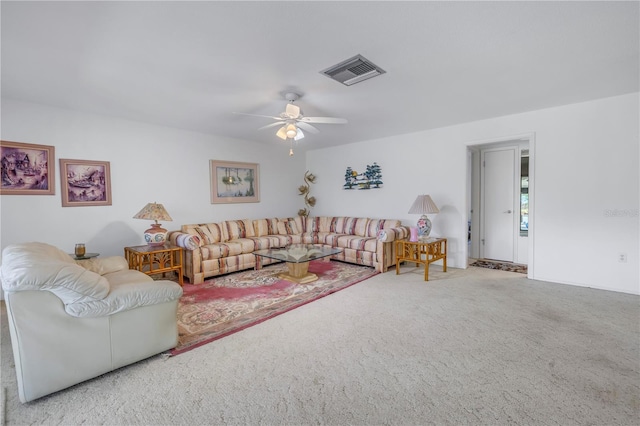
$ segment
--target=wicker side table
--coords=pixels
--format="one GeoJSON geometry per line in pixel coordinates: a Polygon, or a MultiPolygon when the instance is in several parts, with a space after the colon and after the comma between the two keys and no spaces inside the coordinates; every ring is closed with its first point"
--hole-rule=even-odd
{"type": "Polygon", "coordinates": [[[178,274],[179,284],[183,286],[182,259],[182,248],[171,244],[167,244],[156,246],[145,245],[128,247],[124,248],[125,257],[128,263],[130,269],[134,269],[149,275],[176,271],[178,274]]]}
{"type": "Polygon", "coordinates": [[[426,238],[415,242],[404,240],[400,240],[396,241],[396,274],[399,274],[400,262],[407,261],[417,265],[422,264],[425,266],[424,280],[428,282],[429,264],[439,260],[443,260],[443,273],[447,270],[447,238],[426,238]]]}

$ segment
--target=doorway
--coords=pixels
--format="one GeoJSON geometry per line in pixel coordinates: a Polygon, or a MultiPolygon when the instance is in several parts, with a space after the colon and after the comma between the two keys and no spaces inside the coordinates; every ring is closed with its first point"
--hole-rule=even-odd
{"type": "Polygon", "coordinates": [[[534,134],[529,134],[521,137],[492,141],[486,141],[468,146],[468,230],[468,259],[490,259],[527,265],[529,278],[533,277],[533,163],[534,134]]]}

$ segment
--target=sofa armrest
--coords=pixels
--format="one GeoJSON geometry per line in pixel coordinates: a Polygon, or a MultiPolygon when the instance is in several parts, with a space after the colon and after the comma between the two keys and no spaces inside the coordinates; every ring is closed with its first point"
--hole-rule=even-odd
{"type": "Polygon", "coordinates": [[[102,275],[128,269],[128,264],[126,259],[121,256],[109,256],[102,258],[94,258],[82,260],[77,260],[76,263],[89,271],[102,275]]]}
{"type": "Polygon", "coordinates": [[[402,240],[407,238],[410,234],[409,228],[405,226],[401,226],[399,227],[389,228],[379,231],[377,237],[379,241],[386,242],[392,242],[396,240],[402,240]]]}
{"type": "Polygon", "coordinates": [[[168,238],[169,242],[186,250],[195,250],[202,246],[202,240],[198,236],[186,233],[179,231],[173,231],[168,234],[168,238]]]}

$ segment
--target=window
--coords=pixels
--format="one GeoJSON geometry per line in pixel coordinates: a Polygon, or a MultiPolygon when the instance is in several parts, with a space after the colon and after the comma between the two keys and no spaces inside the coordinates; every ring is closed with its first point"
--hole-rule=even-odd
{"type": "Polygon", "coordinates": [[[529,196],[528,192],[529,186],[529,178],[528,174],[529,166],[529,156],[522,156],[521,159],[520,193],[520,236],[528,237],[529,214],[528,216],[529,202],[529,196]]]}

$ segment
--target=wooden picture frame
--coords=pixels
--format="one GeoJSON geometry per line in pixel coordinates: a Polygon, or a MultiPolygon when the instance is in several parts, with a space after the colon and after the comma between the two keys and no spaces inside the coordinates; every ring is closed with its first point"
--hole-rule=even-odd
{"type": "Polygon", "coordinates": [[[1,179],[0,194],[5,195],[55,195],[55,148],[51,146],[8,141],[1,140],[0,145],[1,179]]]}
{"type": "Polygon", "coordinates": [[[211,204],[226,203],[252,203],[260,201],[259,194],[259,165],[255,163],[234,162],[215,160],[210,160],[211,198],[211,204]]]}
{"type": "Polygon", "coordinates": [[[105,161],[75,160],[71,159],[60,159],[61,190],[62,202],[62,207],[91,206],[107,206],[112,204],[111,195],[110,168],[110,163],[105,161]]]}

